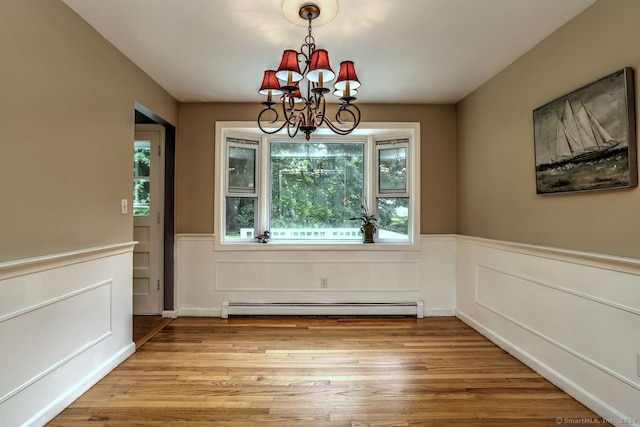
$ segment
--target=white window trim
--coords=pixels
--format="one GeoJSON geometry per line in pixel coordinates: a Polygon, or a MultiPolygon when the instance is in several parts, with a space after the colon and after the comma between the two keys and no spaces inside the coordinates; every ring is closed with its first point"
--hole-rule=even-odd
{"type": "MultiPolygon", "coordinates": [[[[226,137],[245,139],[261,138],[260,151],[268,150],[267,136],[260,131],[256,122],[246,121],[216,121],[215,126],[214,218],[214,251],[245,251],[249,250],[286,251],[298,251],[365,250],[369,251],[390,250],[419,250],[420,244],[420,122],[362,122],[355,131],[343,139],[356,137],[361,141],[363,136],[376,141],[392,139],[410,138],[408,167],[409,169],[408,192],[410,196],[410,205],[409,242],[377,242],[373,244],[366,244],[351,241],[311,242],[274,241],[267,244],[262,244],[243,239],[237,242],[223,242],[223,232],[225,221],[225,214],[223,200],[226,193],[226,137]]],[[[365,150],[366,164],[370,165],[365,172],[365,188],[371,188],[377,178],[377,167],[376,150],[365,150]]],[[[258,202],[258,216],[263,219],[266,200],[258,202]]],[[[312,136],[333,135],[328,129],[319,128],[312,136]]],[[[258,178],[259,190],[266,194],[268,183],[258,178]]],[[[257,165],[258,169],[269,165],[257,165]]]]}

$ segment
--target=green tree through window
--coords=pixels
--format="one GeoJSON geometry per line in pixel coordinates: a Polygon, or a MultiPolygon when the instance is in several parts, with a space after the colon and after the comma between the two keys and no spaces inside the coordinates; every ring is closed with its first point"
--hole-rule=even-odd
{"type": "Polygon", "coordinates": [[[134,162],[133,173],[134,177],[133,186],[133,215],[149,215],[150,211],[150,185],[151,149],[149,141],[135,141],[134,146],[134,162]]]}
{"type": "Polygon", "coordinates": [[[322,143],[272,142],[270,146],[271,166],[271,229],[276,230],[310,229],[316,236],[325,229],[354,228],[354,223],[349,219],[362,201],[364,186],[364,143],[322,143]]]}

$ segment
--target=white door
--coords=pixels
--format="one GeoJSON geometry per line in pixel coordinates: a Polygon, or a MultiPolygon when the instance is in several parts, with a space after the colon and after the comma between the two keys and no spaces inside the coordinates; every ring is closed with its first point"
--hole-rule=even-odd
{"type": "Polygon", "coordinates": [[[138,242],[134,248],[133,259],[133,313],[137,315],[145,314],[154,315],[161,313],[163,289],[163,228],[164,186],[164,127],[159,125],[136,125],[134,149],[133,206],[133,239],[138,242]]]}

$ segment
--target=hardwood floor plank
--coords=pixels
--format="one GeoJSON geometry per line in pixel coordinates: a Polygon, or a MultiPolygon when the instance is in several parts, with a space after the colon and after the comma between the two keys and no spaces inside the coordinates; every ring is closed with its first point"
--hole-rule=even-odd
{"type": "Polygon", "coordinates": [[[455,318],[285,318],[180,318],[167,325],[134,354],[48,424],[56,427],[131,426],[278,426],[328,427],[341,426],[553,426],[557,418],[602,420],[592,412],[508,354],[455,318]]]}
{"type": "Polygon", "coordinates": [[[163,318],[160,316],[149,316],[133,315],[133,341],[135,342],[136,348],[139,348],[155,335],[155,334],[174,320],[171,318],[163,318]]]}

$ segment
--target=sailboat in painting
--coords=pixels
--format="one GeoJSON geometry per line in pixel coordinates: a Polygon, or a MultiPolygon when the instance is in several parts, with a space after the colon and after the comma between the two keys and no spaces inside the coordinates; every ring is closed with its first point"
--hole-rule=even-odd
{"type": "Polygon", "coordinates": [[[610,136],[609,134],[582,102],[578,111],[574,113],[571,103],[566,98],[561,115],[558,118],[556,151],[557,161],[561,162],[572,161],[584,161],[596,159],[602,156],[621,142],[610,136]]]}

